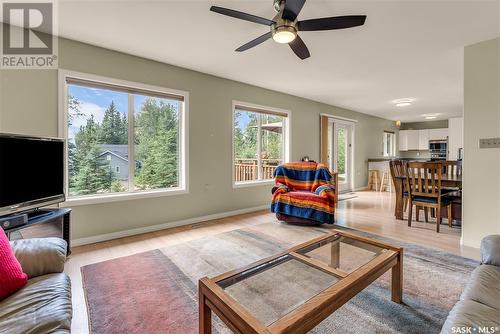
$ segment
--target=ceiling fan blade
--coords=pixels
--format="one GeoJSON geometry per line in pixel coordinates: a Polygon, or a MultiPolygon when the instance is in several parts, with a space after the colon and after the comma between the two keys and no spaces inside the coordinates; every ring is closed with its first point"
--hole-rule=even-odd
{"type": "Polygon", "coordinates": [[[351,28],[351,27],[360,26],[364,24],[366,19],[366,15],[353,15],[349,16],[342,16],[323,18],[313,19],[301,21],[297,22],[297,27],[299,31],[312,31],[329,30],[351,28]]]}
{"type": "Polygon", "coordinates": [[[303,60],[310,57],[310,55],[309,51],[307,47],[301,38],[297,35],[295,39],[291,42],[290,41],[289,45],[294,52],[299,58],[303,60]]]}
{"type": "Polygon", "coordinates": [[[269,39],[272,37],[272,32],[269,32],[265,34],[241,46],[237,49],[234,51],[240,52],[245,51],[260,44],[269,39]]]}
{"type": "Polygon", "coordinates": [[[285,19],[293,21],[296,19],[304,5],[306,0],[286,0],[284,8],[282,15],[282,18],[285,19]]]}
{"type": "Polygon", "coordinates": [[[270,26],[275,22],[271,20],[250,14],[234,10],[216,6],[212,6],[210,9],[211,11],[228,16],[244,20],[256,23],[265,25],[270,26]]]}

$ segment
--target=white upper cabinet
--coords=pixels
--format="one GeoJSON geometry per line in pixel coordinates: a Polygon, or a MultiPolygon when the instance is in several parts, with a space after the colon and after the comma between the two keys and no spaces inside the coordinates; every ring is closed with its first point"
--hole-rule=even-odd
{"type": "Polygon", "coordinates": [[[400,130],[399,133],[399,151],[417,150],[419,145],[419,130],[400,130]]]}
{"type": "Polygon", "coordinates": [[[421,150],[429,150],[429,130],[427,129],[423,129],[425,130],[419,130],[419,142],[418,149],[421,150]]]}
{"type": "Polygon", "coordinates": [[[440,128],[438,129],[430,129],[429,132],[429,140],[446,140],[448,136],[448,128],[440,128]]]}
{"type": "MultiPolygon", "coordinates": [[[[449,128],[440,128],[438,129],[407,130],[399,130],[399,151],[420,150],[429,150],[429,140],[446,140],[449,135],[449,128]]],[[[454,147],[453,149],[458,152],[458,147],[464,147],[462,143],[462,146],[454,147]]],[[[450,137],[450,148],[451,146],[451,139],[450,137]]],[[[461,140],[463,142],[463,137],[461,140]]]]}
{"type": "Polygon", "coordinates": [[[399,151],[408,151],[408,130],[400,130],[399,133],[399,151]]]}
{"type": "Polygon", "coordinates": [[[408,130],[408,150],[418,150],[419,148],[419,130],[408,130]]]}

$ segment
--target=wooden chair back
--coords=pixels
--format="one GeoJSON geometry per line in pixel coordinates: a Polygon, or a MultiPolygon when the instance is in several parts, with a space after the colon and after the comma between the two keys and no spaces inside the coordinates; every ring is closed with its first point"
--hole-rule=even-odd
{"type": "MultiPolygon", "coordinates": [[[[406,161],[400,160],[391,160],[389,164],[390,165],[390,169],[391,175],[395,188],[397,187],[396,184],[397,184],[396,179],[398,178],[405,177],[407,173],[406,170],[406,161]]],[[[404,187],[406,182],[403,182],[403,187],[404,187]]]]}
{"type": "Polygon", "coordinates": [[[443,173],[444,175],[457,176],[461,176],[462,174],[462,161],[447,161],[443,162],[443,173]]]}
{"type": "Polygon", "coordinates": [[[406,176],[406,161],[400,160],[391,160],[390,162],[390,166],[391,176],[394,178],[406,176]]]}
{"type": "Polygon", "coordinates": [[[406,182],[407,184],[406,189],[408,189],[410,196],[417,196],[435,198],[439,200],[441,193],[441,181],[443,166],[442,162],[409,162],[407,165],[407,175],[406,182]]]}

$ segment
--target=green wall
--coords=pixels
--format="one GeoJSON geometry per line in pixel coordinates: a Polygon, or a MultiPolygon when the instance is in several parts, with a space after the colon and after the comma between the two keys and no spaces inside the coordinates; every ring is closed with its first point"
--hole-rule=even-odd
{"type": "Polygon", "coordinates": [[[500,38],[465,47],[464,88],[464,146],[463,187],[463,218],[462,243],[467,246],[479,247],[481,239],[485,236],[491,234],[500,234],[500,148],[479,149],[479,142],[480,138],[500,138],[500,38]]]}
{"type": "MultiPolygon", "coordinates": [[[[213,214],[265,205],[270,201],[270,186],[256,186],[245,188],[233,189],[231,180],[232,100],[237,100],[291,110],[292,118],[291,159],[296,160],[306,155],[314,159],[319,159],[319,115],[325,113],[357,120],[355,142],[355,189],[367,185],[367,158],[382,156],[382,130],[395,130],[394,122],[344,109],[273,91],[105,49],[65,39],[59,39],[59,68],[182,90],[189,92],[189,194],[79,206],[73,206],[73,238],[82,238],[146,227],[213,214]]],[[[0,74],[0,131],[36,135],[58,136],[58,71],[42,70],[2,70],[0,74]]]]}

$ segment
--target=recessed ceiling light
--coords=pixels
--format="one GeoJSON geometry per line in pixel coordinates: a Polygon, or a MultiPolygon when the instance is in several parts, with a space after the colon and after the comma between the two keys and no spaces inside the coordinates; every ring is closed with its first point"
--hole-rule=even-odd
{"type": "Polygon", "coordinates": [[[394,100],[392,102],[398,107],[405,107],[410,106],[415,99],[413,98],[404,98],[400,99],[394,100]]]}
{"type": "Polygon", "coordinates": [[[439,116],[440,114],[438,113],[429,113],[421,115],[427,119],[436,119],[438,115],[439,116]]]}

